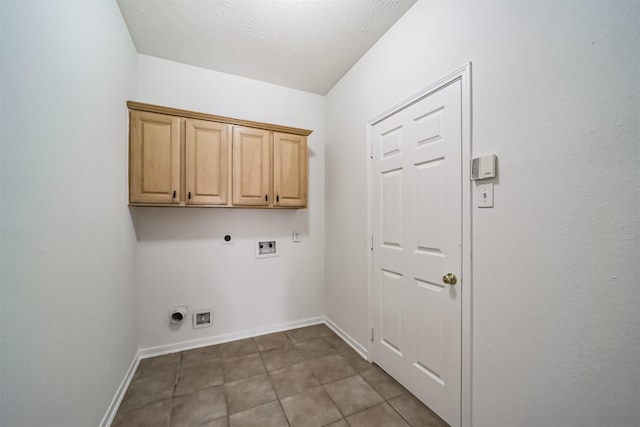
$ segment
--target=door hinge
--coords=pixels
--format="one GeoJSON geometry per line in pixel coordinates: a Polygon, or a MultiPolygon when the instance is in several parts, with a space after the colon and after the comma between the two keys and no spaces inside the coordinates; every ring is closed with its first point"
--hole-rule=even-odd
{"type": "Polygon", "coordinates": [[[374,329],[375,328],[371,327],[371,331],[370,340],[372,343],[374,340],[374,329]]]}
{"type": "Polygon", "coordinates": [[[371,240],[371,246],[370,248],[372,252],[374,248],[374,238],[372,235],[371,240]]]}
{"type": "Polygon", "coordinates": [[[370,146],[370,159],[373,159],[373,143],[371,143],[370,146]]]}

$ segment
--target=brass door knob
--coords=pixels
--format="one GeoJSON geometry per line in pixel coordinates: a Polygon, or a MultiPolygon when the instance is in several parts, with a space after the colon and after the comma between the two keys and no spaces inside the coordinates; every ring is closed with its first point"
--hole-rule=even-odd
{"type": "Polygon", "coordinates": [[[457,279],[456,275],[452,273],[449,273],[443,276],[443,281],[445,284],[454,285],[457,283],[457,279]]]}

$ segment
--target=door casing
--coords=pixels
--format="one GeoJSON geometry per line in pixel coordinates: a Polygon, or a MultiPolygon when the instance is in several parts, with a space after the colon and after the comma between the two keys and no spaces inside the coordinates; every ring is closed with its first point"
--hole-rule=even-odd
{"type": "MultiPolygon", "coordinates": [[[[461,426],[471,426],[472,392],[472,292],[473,283],[472,270],[471,226],[472,214],[472,184],[470,175],[472,154],[472,103],[471,80],[471,61],[412,96],[371,119],[367,123],[367,150],[368,218],[368,324],[371,331],[373,327],[373,312],[375,305],[373,298],[373,223],[372,216],[373,204],[372,161],[373,145],[372,126],[400,110],[428,96],[443,87],[457,80],[461,81],[462,137],[462,225],[462,275],[464,285],[461,290],[462,308],[461,402],[461,426]]],[[[367,339],[367,351],[370,356],[371,341],[367,339]]]]}

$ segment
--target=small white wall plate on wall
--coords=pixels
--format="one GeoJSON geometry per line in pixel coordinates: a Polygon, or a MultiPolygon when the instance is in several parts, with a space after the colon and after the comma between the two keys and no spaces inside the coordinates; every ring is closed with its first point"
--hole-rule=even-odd
{"type": "Polygon", "coordinates": [[[193,328],[196,329],[200,328],[211,327],[213,323],[213,311],[210,309],[204,309],[198,310],[193,312],[193,328]]]}

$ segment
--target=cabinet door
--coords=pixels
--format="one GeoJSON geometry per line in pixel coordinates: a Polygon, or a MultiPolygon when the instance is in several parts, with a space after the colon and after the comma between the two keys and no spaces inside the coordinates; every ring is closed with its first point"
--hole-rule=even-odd
{"type": "Polygon", "coordinates": [[[274,131],[274,194],[275,198],[274,205],[282,207],[304,207],[307,203],[307,142],[305,136],[280,133],[274,131]]]}
{"type": "Polygon", "coordinates": [[[229,159],[228,138],[229,126],[221,123],[188,119],[186,123],[185,153],[186,157],[186,203],[190,205],[228,205],[228,167],[229,159]]]}
{"type": "Polygon", "coordinates": [[[270,140],[270,131],[244,127],[234,127],[233,134],[233,204],[241,206],[269,206],[272,198],[270,194],[271,183],[270,140]]]}
{"type": "Polygon", "coordinates": [[[178,117],[132,110],[130,119],[130,203],[177,204],[180,199],[180,121],[178,117]]]}

